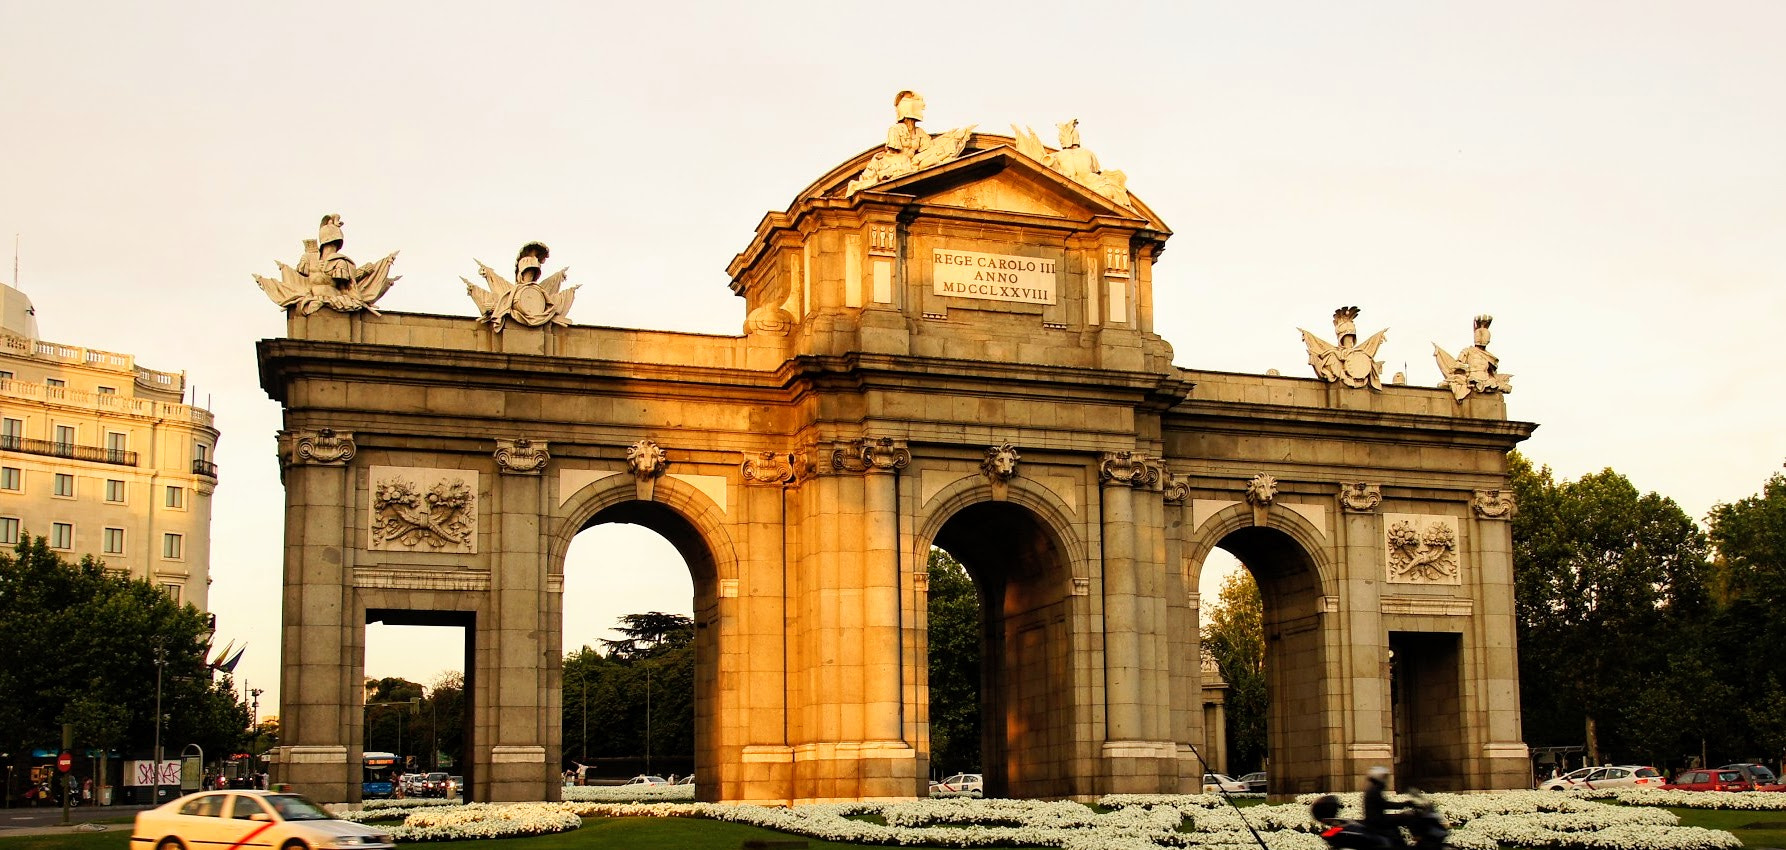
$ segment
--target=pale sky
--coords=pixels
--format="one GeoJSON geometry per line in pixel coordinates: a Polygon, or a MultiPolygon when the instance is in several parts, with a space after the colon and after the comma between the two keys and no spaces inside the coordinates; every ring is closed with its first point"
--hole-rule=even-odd
{"type": "MultiPolygon", "coordinates": [[[[211,596],[221,641],[248,642],[239,674],[264,689],[262,713],[276,713],[283,500],[273,446],[281,411],[258,386],[254,341],[283,334],[284,318],[251,278],[294,260],[324,212],[345,216],[348,254],[363,263],[401,249],[383,310],[474,315],[461,283],[479,259],[501,268],[524,241],[542,239],[581,289],[571,318],[578,323],[734,334],[744,316],[723,269],[760,220],[836,164],[882,140],[899,89],[925,94],[931,133],[970,123],[996,134],[1078,118],[1085,144],[1176,232],[1155,274],[1157,327],[1183,367],[1309,375],[1298,327],[1326,333],[1335,306],[1358,304],[1360,333],[1390,330],[1379,356],[1418,385],[1439,381],[1431,347],[1468,345],[1473,314],[1495,314],[1493,349],[1513,376],[1510,416],[1543,424],[1523,451],[1569,478],[1610,466],[1702,517],[1713,504],[1752,495],[1786,457],[1786,413],[1772,352],[1786,312],[1786,50],[1786,2],[1673,2],[989,4],[496,4],[0,3],[0,235],[20,235],[19,285],[35,302],[44,339],[134,354],[144,366],[185,373],[221,428],[211,596]]],[[[588,642],[623,612],[690,609],[687,571],[665,545],[622,533],[578,544],[569,573],[567,648],[588,642]]],[[[409,642],[377,634],[367,672],[430,681],[458,657],[439,635],[411,629],[409,642]]]]}

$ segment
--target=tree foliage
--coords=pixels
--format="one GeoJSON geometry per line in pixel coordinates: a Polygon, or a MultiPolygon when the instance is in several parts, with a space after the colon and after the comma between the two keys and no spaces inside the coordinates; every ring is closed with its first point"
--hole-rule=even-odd
{"type": "Polygon", "coordinates": [[[982,628],[981,605],[977,589],[964,567],[944,550],[932,548],[927,565],[929,584],[928,613],[928,640],[931,771],[939,776],[981,769],[981,652],[982,628]]]}
{"type": "Polygon", "coordinates": [[[149,582],[109,573],[101,562],[88,557],[73,566],[64,561],[39,538],[22,540],[11,553],[0,552],[0,748],[15,754],[15,764],[23,766],[31,748],[59,748],[63,722],[74,724],[76,748],[102,748],[148,756],[154,740],[158,646],[166,651],[165,667],[160,669],[161,738],[165,752],[177,753],[187,744],[198,744],[209,755],[240,751],[249,727],[248,709],[238,701],[229,677],[215,674],[206,664],[211,628],[208,617],[190,604],[177,604],[149,582]]]}
{"type": "Polygon", "coordinates": [[[685,616],[651,612],[623,616],[618,623],[622,638],[602,641],[608,653],[587,646],[568,654],[564,662],[562,712],[564,757],[567,763],[606,758],[632,758],[646,755],[687,760],[694,755],[695,652],[693,619],[685,616]]]}
{"type": "Polygon", "coordinates": [[[1267,752],[1267,701],[1262,596],[1250,572],[1242,569],[1228,575],[1223,581],[1202,632],[1202,646],[1213,658],[1223,678],[1229,685],[1225,714],[1229,769],[1241,773],[1262,768],[1267,752]]]}

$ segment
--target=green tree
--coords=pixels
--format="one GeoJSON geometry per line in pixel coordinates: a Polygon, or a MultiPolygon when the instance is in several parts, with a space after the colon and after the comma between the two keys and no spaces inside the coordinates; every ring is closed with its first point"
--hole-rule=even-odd
{"type": "Polygon", "coordinates": [[[562,727],[566,765],[582,759],[656,757],[687,759],[694,755],[695,625],[690,617],[652,612],[619,618],[621,638],[602,641],[608,653],[587,646],[567,654],[563,667],[562,727]],[[585,737],[585,710],[588,718],[585,737]]]}
{"type": "Polygon", "coordinates": [[[1721,601],[1729,602],[1739,599],[1751,599],[1772,602],[1786,600],[1786,475],[1776,473],[1765,483],[1761,493],[1732,503],[1715,505],[1708,518],[1710,541],[1716,552],[1715,565],[1716,585],[1720,591],[1721,601]]]}
{"type": "Polygon", "coordinates": [[[0,747],[15,754],[15,765],[22,768],[30,749],[58,747],[63,722],[75,725],[76,747],[115,747],[147,755],[155,736],[156,674],[161,673],[161,737],[165,750],[177,754],[185,744],[199,744],[209,756],[238,751],[248,730],[248,709],[237,700],[228,676],[218,677],[206,662],[212,623],[191,604],[179,604],[147,582],[115,574],[90,557],[70,566],[38,538],[23,539],[11,553],[0,552],[0,747]],[[157,667],[157,648],[165,651],[165,666],[157,667]]]}
{"type": "Polygon", "coordinates": [[[389,752],[402,757],[415,757],[414,765],[427,766],[425,755],[427,739],[417,734],[426,718],[421,702],[425,689],[423,685],[397,677],[364,680],[366,699],[363,710],[364,750],[389,752]]]}
{"type": "Polygon", "coordinates": [[[978,590],[963,566],[942,549],[932,548],[928,560],[928,642],[931,770],[938,775],[981,769],[981,662],[982,618],[978,590]]]}
{"type": "Polygon", "coordinates": [[[1674,688],[1695,677],[1693,665],[1669,663],[1711,611],[1706,536],[1675,502],[1655,493],[1642,494],[1626,477],[1610,469],[1559,482],[1548,467],[1536,469],[1516,452],[1510,459],[1510,479],[1519,509],[1513,523],[1516,606],[1526,741],[1533,745],[1588,744],[1591,759],[1606,753],[1631,753],[1665,745],[1657,734],[1671,721],[1679,726],[1713,724],[1714,718],[1674,713],[1692,709],[1660,696],[1632,701],[1630,688],[1640,682],[1654,688],[1674,688]]]}
{"type": "Polygon", "coordinates": [[[1264,662],[1263,601],[1257,585],[1249,571],[1242,569],[1226,576],[1202,632],[1202,647],[1214,660],[1220,673],[1229,686],[1225,715],[1230,769],[1239,774],[1261,768],[1267,753],[1267,697],[1264,662]]]}

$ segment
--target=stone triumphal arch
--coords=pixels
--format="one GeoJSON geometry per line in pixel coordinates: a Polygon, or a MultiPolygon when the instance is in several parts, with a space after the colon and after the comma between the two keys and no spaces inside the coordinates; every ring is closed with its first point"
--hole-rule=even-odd
{"type": "Polygon", "coordinates": [[[478,318],[377,312],[393,258],[359,266],[345,257],[341,218],[328,216],[298,262],[260,284],[289,313],[288,336],[259,343],[262,385],[285,409],[278,450],[287,497],[281,744],[275,777],[322,799],[358,799],[364,628],[369,621],[464,625],[470,706],[465,770],[474,800],[542,799],[560,793],[562,566],[570,538],[593,523],[634,522],[658,530],[684,555],[693,578],[697,627],[697,767],[703,800],[797,801],[917,796],[927,776],[926,553],[939,544],[962,559],[983,592],[985,771],[994,792],[1037,797],[1200,790],[1194,746],[1204,741],[1197,577],[1213,548],[1234,552],[1257,577],[1266,601],[1273,791],[1347,788],[1373,763],[1434,789],[1516,787],[1528,774],[1519,722],[1505,453],[1534,427],[1508,419],[1483,316],[1475,346],[1441,358],[1449,388],[1385,384],[1373,359],[1380,335],[1359,344],[1353,307],[1335,312],[1337,343],[1305,331],[1316,378],[1218,373],[1174,366],[1170,345],[1153,332],[1154,269],[1171,231],[1062,124],[1059,149],[1024,131],[1013,137],[922,130],[922,99],[904,92],[887,142],[838,166],[763,221],[728,270],[747,313],[741,336],[713,336],[568,324],[572,293],[540,242],[523,247],[511,278],[480,264],[484,286],[470,287],[478,318]]]}

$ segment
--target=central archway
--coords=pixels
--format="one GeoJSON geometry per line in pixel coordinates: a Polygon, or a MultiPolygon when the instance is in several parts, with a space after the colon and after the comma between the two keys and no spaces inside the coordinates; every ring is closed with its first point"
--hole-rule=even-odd
{"type": "Polygon", "coordinates": [[[1073,767],[1074,724],[1078,720],[1072,685],[1073,632],[1070,611],[1071,572],[1066,551],[1058,535],[1032,509],[1010,502],[980,502],[960,508],[944,521],[934,536],[934,544],[959,560],[973,580],[980,598],[981,689],[981,757],[987,797],[1064,797],[1083,792],[1073,767]]]}
{"type": "MultiPolygon", "coordinates": [[[[715,552],[728,550],[709,541],[707,533],[720,533],[711,527],[710,505],[700,495],[684,492],[672,482],[660,482],[652,500],[641,499],[630,480],[624,486],[594,487],[569,500],[570,517],[583,520],[566,523],[557,535],[551,550],[550,608],[546,621],[552,631],[549,692],[553,705],[547,715],[555,720],[564,716],[563,645],[564,607],[563,576],[571,541],[581,532],[598,526],[618,524],[639,526],[658,535],[671,545],[687,567],[692,585],[694,672],[693,680],[694,730],[693,760],[697,774],[705,764],[708,778],[695,786],[698,798],[710,800],[718,799],[718,778],[712,768],[722,762],[716,744],[718,736],[721,652],[718,628],[721,566],[715,552]]],[[[562,764],[563,726],[555,724],[550,731],[556,752],[562,764]]]]}

